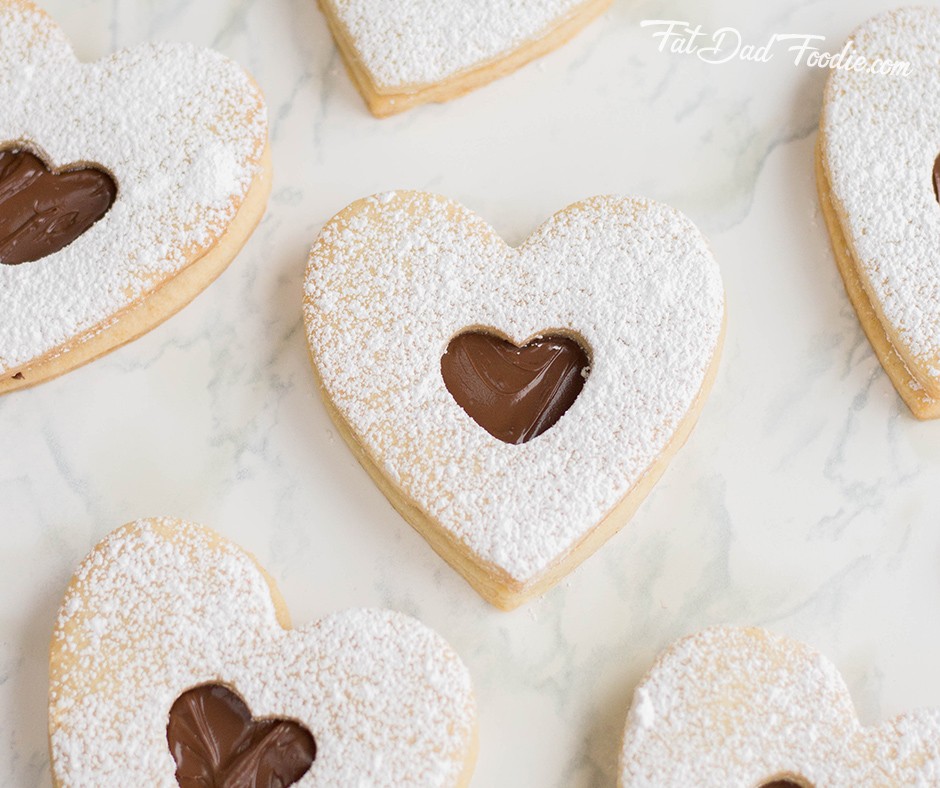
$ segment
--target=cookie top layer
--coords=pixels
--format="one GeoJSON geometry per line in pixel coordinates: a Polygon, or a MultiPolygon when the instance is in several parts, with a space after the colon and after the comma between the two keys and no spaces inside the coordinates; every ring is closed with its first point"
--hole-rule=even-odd
{"type": "Polygon", "coordinates": [[[468,673],[452,650],[434,633],[411,618],[396,613],[365,610],[341,613],[299,629],[287,629],[283,604],[251,557],[209,530],[172,520],[149,520],[126,526],[105,539],[80,566],[65,596],[56,625],[51,656],[50,731],[53,772],[60,786],[176,786],[174,761],[167,743],[168,712],[186,690],[209,682],[231,687],[244,699],[255,716],[293,719],[305,726],[317,740],[315,764],[298,785],[450,786],[456,784],[472,748],[475,710],[468,673]]]}
{"type": "Polygon", "coordinates": [[[511,248],[481,219],[445,197],[403,191],[355,202],[325,227],[311,254],[305,308],[309,342],[327,394],[366,450],[408,497],[482,561],[523,584],[535,579],[576,545],[630,491],[665,448],[698,396],[721,339],[725,301],[719,271],[700,232],[687,218],[669,207],[646,201],[601,196],[570,207],[543,224],[521,247],[511,248]],[[491,329],[519,345],[542,333],[574,335],[591,356],[590,374],[579,397],[554,427],[520,447],[499,441],[474,422],[448,392],[441,374],[441,359],[453,337],[469,328],[491,329]]]}
{"type": "Polygon", "coordinates": [[[585,0],[475,0],[470,4],[462,0],[323,0],[329,11],[342,23],[358,56],[379,89],[404,88],[430,85],[500,58],[531,40],[539,38],[552,28],[580,10],[585,0]]]}
{"type": "Polygon", "coordinates": [[[268,132],[264,100],[249,76],[224,56],[187,45],[145,45],[90,64],[79,63],[63,33],[49,16],[23,0],[0,0],[0,146],[25,148],[41,155],[53,169],[86,162],[104,168],[117,181],[118,198],[104,218],[66,248],[38,261],[15,266],[0,265],[0,373],[39,358],[140,300],[215,244],[224,233],[259,171],[268,132]]]}
{"type": "Polygon", "coordinates": [[[798,784],[844,788],[862,786],[935,785],[940,779],[940,711],[925,711],[902,716],[875,728],[863,728],[858,722],[847,687],[833,664],[807,646],[759,629],[714,628],[677,642],[664,653],[635,691],[621,757],[621,786],[633,788],[686,788],[692,784],[709,788],[753,788],[786,778],[798,784]]]}
{"type": "Polygon", "coordinates": [[[821,125],[825,167],[847,238],[853,246],[861,278],[875,308],[900,339],[899,352],[916,370],[940,387],[940,210],[933,186],[933,169],[940,150],[940,101],[936,87],[940,82],[940,9],[910,8],[883,14],[868,21],[851,36],[854,53],[873,60],[909,61],[912,70],[909,76],[876,74],[869,71],[843,70],[834,72],[829,82],[821,125]]]}

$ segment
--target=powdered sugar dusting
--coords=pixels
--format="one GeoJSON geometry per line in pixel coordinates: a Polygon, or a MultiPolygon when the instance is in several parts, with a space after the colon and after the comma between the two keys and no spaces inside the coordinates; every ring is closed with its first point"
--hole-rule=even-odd
{"type": "Polygon", "coordinates": [[[521,3],[510,0],[474,0],[473,4],[460,0],[322,0],[345,27],[360,60],[380,88],[397,88],[422,86],[441,81],[504,56],[528,41],[539,38],[581,10],[586,0],[527,0],[521,3]]]}
{"type": "Polygon", "coordinates": [[[247,554],[200,527],[168,520],[140,521],[112,534],[81,566],[61,608],[54,636],[50,701],[51,741],[54,774],[61,786],[176,786],[174,761],[167,746],[166,729],[170,707],[185,690],[203,683],[225,683],[243,696],[256,717],[273,716],[298,720],[312,732],[318,745],[315,764],[298,786],[446,786],[455,784],[471,748],[475,712],[469,676],[457,657],[438,636],[411,618],[395,613],[365,610],[342,613],[289,632],[279,627],[266,581],[247,554]]]}
{"type": "Polygon", "coordinates": [[[428,194],[401,192],[356,203],[327,225],[311,254],[305,312],[309,339],[327,394],[374,459],[414,502],[486,563],[500,568],[521,584],[532,582],[578,543],[632,488],[661,453],[698,395],[719,342],[723,318],[723,291],[718,269],[699,231],[677,211],[652,202],[606,197],[590,199],[554,216],[518,249],[510,248],[479,219],[455,203],[428,194]],[[476,325],[502,331],[519,344],[541,332],[571,332],[582,340],[592,356],[591,372],[580,398],[552,429],[521,447],[502,443],[473,422],[446,391],[439,363],[453,335],[476,325]]]}
{"type": "Polygon", "coordinates": [[[832,663],[802,644],[756,629],[713,628],[676,643],[662,655],[635,693],[634,707],[628,720],[621,760],[621,784],[626,788],[684,788],[694,785],[728,788],[755,788],[775,778],[801,779],[811,785],[850,788],[860,786],[937,785],[940,780],[940,711],[927,711],[906,715],[876,728],[866,729],[859,725],[847,688],[832,663]]]}
{"type": "Polygon", "coordinates": [[[822,123],[832,194],[844,209],[845,232],[853,244],[862,279],[891,326],[895,327],[909,355],[924,364],[922,372],[940,386],[940,208],[933,190],[932,171],[940,149],[940,117],[936,85],[940,82],[940,9],[910,8],[884,14],[867,22],[853,35],[855,51],[871,61],[881,58],[911,62],[911,76],[889,76],[856,71],[836,71],[830,80],[822,123]]]}
{"type": "Polygon", "coordinates": [[[0,267],[0,373],[39,358],[79,334],[95,328],[166,281],[189,262],[194,251],[208,248],[224,233],[258,172],[268,130],[263,98],[247,75],[224,56],[187,45],[152,45],[122,52],[92,64],[79,64],[61,32],[48,16],[17,0],[1,0],[0,17],[0,143],[22,143],[42,154],[55,167],[86,161],[106,168],[118,183],[118,198],[108,214],[79,239],[58,253],[30,264],[0,267]]]}

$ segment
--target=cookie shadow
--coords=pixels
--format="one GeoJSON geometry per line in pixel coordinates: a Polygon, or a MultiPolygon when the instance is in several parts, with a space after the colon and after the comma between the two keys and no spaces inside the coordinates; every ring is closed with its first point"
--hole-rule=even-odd
{"type": "Polygon", "coordinates": [[[49,648],[62,591],[66,587],[67,577],[63,577],[61,582],[47,586],[33,603],[19,630],[13,639],[10,672],[0,679],[0,689],[3,683],[10,682],[10,718],[14,727],[8,735],[14,754],[12,774],[8,775],[8,785],[21,786],[47,786],[52,783],[50,763],[48,730],[49,648]]]}

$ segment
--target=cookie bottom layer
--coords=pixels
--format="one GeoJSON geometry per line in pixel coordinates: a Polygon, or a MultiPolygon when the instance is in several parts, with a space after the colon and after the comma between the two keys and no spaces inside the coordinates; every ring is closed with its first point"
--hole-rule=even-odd
{"type": "Polygon", "coordinates": [[[182,309],[213,282],[239,253],[263,217],[272,185],[271,150],[267,145],[260,161],[260,168],[230,226],[212,247],[155,290],[110,318],[43,356],[21,367],[9,370],[0,376],[0,395],[46,382],[94,360],[142,336],[182,309]]]}
{"type": "Polygon", "coordinates": [[[366,102],[371,113],[378,118],[388,117],[426,103],[443,103],[463,95],[509,74],[530,62],[562,46],[609,8],[613,0],[585,0],[582,6],[540,37],[529,41],[502,57],[455,75],[443,81],[431,84],[385,88],[376,85],[357,55],[351,38],[342,22],[334,16],[321,0],[319,5],[327,20],[330,29],[351,78],[366,102]]]}
{"type": "Polygon", "coordinates": [[[510,611],[546,592],[593,554],[624,527],[659,480],[676,452],[685,444],[696,423],[717,375],[724,341],[725,329],[724,325],[701,387],[691,407],[676,429],[670,442],[625,497],[567,553],[540,575],[525,583],[516,580],[503,571],[482,561],[463,543],[456,539],[420,508],[396,485],[389,479],[372,456],[359,441],[328,395],[315,362],[311,355],[312,365],[324,403],[331,418],[358,461],[401,516],[417,530],[433,549],[459,573],[483,599],[501,610],[510,611]]]}
{"type": "Polygon", "coordinates": [[[844,230],[831,188],[823,157],[823,136],[821,131],[815,154],[815,164],[818,194],[822,211],[829,233],[834,256],[848,296],[856,312],[863,329],[879,360],[902,399],[917,419],[925,420],[940,418],[940,400],[930,396],[922,384],[900,356],[894,342],[866,291],[859,272],[859,265],[844,230]]]}

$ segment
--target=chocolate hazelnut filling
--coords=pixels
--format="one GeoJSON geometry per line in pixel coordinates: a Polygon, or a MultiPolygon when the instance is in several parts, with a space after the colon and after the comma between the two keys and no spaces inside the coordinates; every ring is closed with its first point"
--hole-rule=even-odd
{"type": "Polygon", "coordinates": [[[471,331],[457,336],[451,341],[441,362],[442,375],[448,391],[472,419],[497,439],[510,444],[523,444],[539,436],[554,426],[569,409],[581,393],[588,373],[590,361],[588,355],[578,342],[567,336],[542,336],[521,347],[490,333],[471,331]]]}
{"type": "Polygon", "coordinates": [[[24,150],[0,149],[0,263],[11,265],[33,262],[65,248],[87,231],[108,212],[116,199],[117,187],[112,177],[102,170],[92,167],[77,167],[53,173],[38,156],[24,150]]]}
{"type": "Polygon", "coordinates": [[[171,709],[167,729],[168,746],[177,764],[176,778],[181,788],[284,788],[300,780],[310,770],[316,755],[316,744],[313,736],[305,727],[295,721],[274,719],[254,720],[243,699],[223,685],[209,684],[189,690],[179,697],[171,709]]]}

